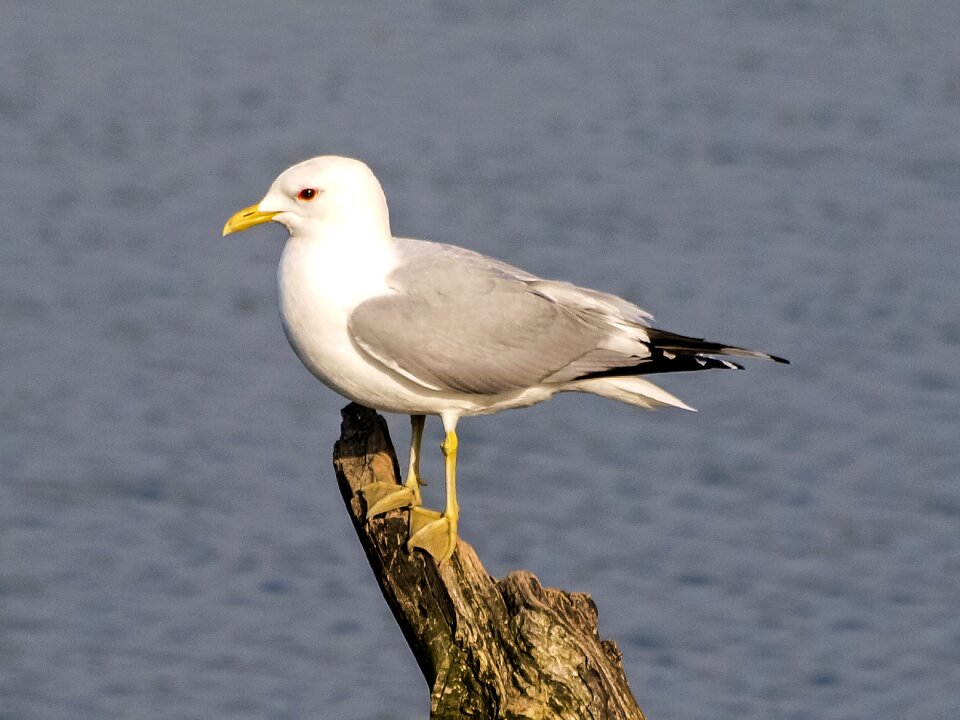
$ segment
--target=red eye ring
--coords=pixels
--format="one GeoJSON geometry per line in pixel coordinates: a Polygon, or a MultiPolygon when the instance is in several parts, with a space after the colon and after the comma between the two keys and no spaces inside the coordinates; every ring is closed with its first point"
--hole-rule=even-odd
{"type": "Polygon", "coordinates": [[[304,201],[310,201],[316,198],[318,194],[317,189],[313,188],[304,188],[297,194],[297,198],[304,201]]]}

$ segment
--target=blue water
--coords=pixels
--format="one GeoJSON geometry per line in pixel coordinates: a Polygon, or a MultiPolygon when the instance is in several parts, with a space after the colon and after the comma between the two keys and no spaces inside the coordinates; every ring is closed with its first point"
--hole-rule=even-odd
{"type": "MultiPolygon", "coordinates": [[[[618,641],[634,693],[651,719],[727,718],[947,720],[960,710],[960,80],[960,6],[951,0],[518,3],[106,2],[4,0],[0,7],[0,459],[0,719],[63,720],[114,718],[317,718],[405,720],[427,716],[427,689],[381,598],[342,507],[329,462],[343,401],[311,378],[287,347],[277,318],[274,273],[283,238],[278,227],[221,239],[225,217],[260,198],[274,176],[294,161],[325,152],[368,160],[384,181],[396,233],[465,244],[538,272],[619,293],[652,310],[664,328],[785,354],[793,366],[751,363],[747,371],[663,378],[663,384],[701,412],[643,411],[596,398],[565,396],[543,406],[460,423],[462,532],[494,574],[528,568],[548,584],[590,593],[600,607],[601,633],[618,641]]],[[[392,417],[395,442],[405,448],[408,423],[392,417]]],[[[443,472],[435,451],[424,468],[433,481],[443,472]]],[[[437,421],[428,424],[428,446],[441,438],[437,421]]],[[[441,483],[432,482],[426,497],[439,505],[441,483]]]]}

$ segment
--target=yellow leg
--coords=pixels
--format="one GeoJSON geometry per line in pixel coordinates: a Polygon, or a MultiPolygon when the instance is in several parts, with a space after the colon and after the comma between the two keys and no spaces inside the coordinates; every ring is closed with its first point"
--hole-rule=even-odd
{"type": "Polygon", "coordinates": [[[458,440],[455,431],[449,429],[441,446],[445,460],[446,492],[446,507],[443,513],[416,507],[410,509],[410,537],[407,544],[409,550],[418,547],[430,554],[438,563],[450,558],[456,548],[459,508],[456,496],[456,459],[458,440]]]}
{"type": "Polygon", "coordinates": [[[420,506],[422,502],[419,487],[425,484],[420,475],[419,465],[421,444],[425,420],[424,415],[412,415],[411,420],[411,435],[410,458],[406,480],[402,486],[391,482],[373,482],[363,487],[361,491],[367,504],[367,519],[395,509],[420,506]]]}
{"type": "Polygon", "coordinates": [[[410,453],[407,477],[405,484],[414,492],[419,504],[419,486],[426,484],[420,474],[420,460],[421,444],[425,421],[425,416],[421,415],[415,415],[411,417],[411,442],[410,453]]]}

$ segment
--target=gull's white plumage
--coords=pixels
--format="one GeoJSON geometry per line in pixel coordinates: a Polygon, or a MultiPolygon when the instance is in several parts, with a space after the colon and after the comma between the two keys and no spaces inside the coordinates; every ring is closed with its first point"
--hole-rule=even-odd
{"type": "Polygon", "coordinates": [[[392,237],[387,206],[379,181],[365,164],[349,158],[323,156],[292,166],[278,177],[261,202],[234,215],[224,228],[224,235],[270,220],[285,226],[289,233],[278,271],[281,316],[289,342],[307,369],[336,392],[368,407],[412,415],[414,428],[408,479],[401,491],[386,487],[370,489],[370,515],[411,504],[411,543],[444,560],[455,549],[457,512],[454,478],[458,418],[538,403],[561,391],[591,392],[650,409],[664,405],[693,409],[641,376],[642,374],[737,366],[714,355],[735,355],[782,360],[765,354],[649,328],[650,314],[621,298],[557,281],[542,279],[513,266],[455,246],[392,237]],[[443,448],[447,461],[448,509],[442,514],[419,508],[419,443],[424,415],[440,415],[446,432],[443,448]]]}

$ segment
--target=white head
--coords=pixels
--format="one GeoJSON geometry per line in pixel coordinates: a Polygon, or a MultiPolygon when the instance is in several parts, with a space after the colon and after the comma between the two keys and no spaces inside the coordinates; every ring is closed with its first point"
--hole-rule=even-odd
{"type": "Polygon", "coordinates": [[[292,166],[278,176],[260,203],[241,210],[230,218],[224,227],[223,235],[243,230],[258,224],[273,221],[285,226],[292,236],[305,235],[331,225],[354,232],[372,232],[390,237],[389,216],[385,198],[379,182],[368,166],[359,160],[335,156],[319,156],[292,166]]]}

